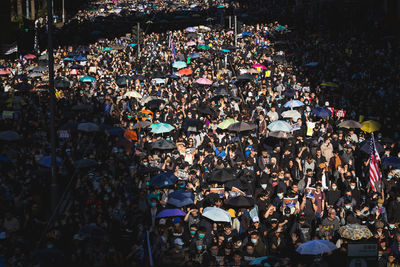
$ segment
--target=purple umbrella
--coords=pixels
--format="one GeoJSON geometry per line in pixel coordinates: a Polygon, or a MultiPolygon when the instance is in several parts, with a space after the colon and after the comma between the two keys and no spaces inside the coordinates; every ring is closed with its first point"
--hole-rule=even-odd
{"type": "Polygon", "coordinates": [[[187,216],[185,215],[187,214],[179,209],[165,209],[158,213],[156,217],[156,218],[173,217],[187,216]]]}

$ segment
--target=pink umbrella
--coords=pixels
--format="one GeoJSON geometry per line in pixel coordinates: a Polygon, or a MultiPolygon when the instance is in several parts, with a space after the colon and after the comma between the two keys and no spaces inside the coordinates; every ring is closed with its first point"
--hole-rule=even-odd
{"type": "Polygon", "coordinates": [[[77,75],[78,74],[78,70],[76,69],[72,69],[70,72],[71,75],[77,75]]]}
{"type": "Polygon", "coordinates": [[[190,41],[185,44],[188,46],[194,46],[197,44],[193,41],[190,41]]]}
{"type": "Polygon", "coordinates": [[[232,35],[234,33],[231,29],[230,31],[226,32],[227,35],[232,35]]]}
{"type": "Polygon", "coordinates": [[[0,75],[6,75],[10,74],[10,71],[6,70],[0,70],[0,75]]]}
{"type": "Polygon", "coordinates": [[[212,83],[212,81],[206,78],[200,78],[196,80],[196,83],[204,85],[211,85],[212,83]]]}
{"type": "Polygon", "coordinates": [[[264,70],[268,69],[263,65],[259,64],[255,64],[251,67],[256,68],[262,68],[264,70]]]}
{"type": "Polygon", "coordinates": [[[23,57],[26,59],[35,59],[36,57],[36,56],[32,54],[28,54],[23,57]]]}

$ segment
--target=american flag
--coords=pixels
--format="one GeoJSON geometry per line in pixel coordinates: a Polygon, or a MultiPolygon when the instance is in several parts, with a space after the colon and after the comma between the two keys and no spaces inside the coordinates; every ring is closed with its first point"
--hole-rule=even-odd
{"type": "Polygon", "coordinates": [[[170,48],[173,55],[172,63],[173,61],[174,63],[176,55],[176,51],[175,47],[173,43],[172,36],[170,36],[169,39],[169,48],[170,48]]]}
{"type": "Polygon", "coordinates": [[[380,159],[380,157],[376,149],[375,144],[374,138],[373,134],[372,134],[370,142],[370,169],[369,167],[370,182],[371,188],[376,192],[375,183],[380,181],[380,172],[378,164],[378,162],[380,159]]]}

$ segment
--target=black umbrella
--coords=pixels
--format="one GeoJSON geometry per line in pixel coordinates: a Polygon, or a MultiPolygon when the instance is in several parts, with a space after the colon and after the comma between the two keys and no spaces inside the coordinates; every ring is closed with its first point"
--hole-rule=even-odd
{"type": "Polygon", "coordinates": [[[228,128],[229,131],[237,132],[241,132],[253,130],[256,128],[256,125],[247,123],[245,122],[239,122],[231,124],[228,128]]]}
{"type": "Polygon", "coordinates": [[[208,180],[208,182],[224,183],[235,179],[236,178],[234,173],[232,169],[216,169],[209,175],[208,180]]]}
{"type": "Polygon", "coordinates": [[[203,122],[197,119],[185,119],[182,124],[182,130],[187,131],[194,132],[198,132],[203,126],[203,122]]]}
{"type": "Polygon", "coordinates": [[[166,103],[166,101],[162,99],[154,99],[150,101],[145,104],[146,107],[152,110],[158,109],[159,111],[161,106],[161,105],[166,103]]]}
{"type": "Polygon", "coordinates": [[[168,150],[173,149],[176,147],[175,143],[169,140],[161,139],[160,139],[153,143],[152,143],[151,147],[154,149],[164,150],[168,150]]]}
{"type": "Polygon", "coordinates": [[[90,48],[88,46],[80,45],[82,46],[78,46],[75,51],[78,53],[88,53],[90,52],[90,48]]]}
{"type": "Polygon", "coordinates": [[[65,89],[70,87],[71,84],[69,80],[61,78],[57,78],[56,80],[55,78],[54,84],[55,88],[65,89]]]}
{"type": "Polygon", "coordinates": [[[14,87],[15,90],[20,91],[29,91],[33,89],[33,85],[30,84],[26,82],[23,82],[16,84],[14,87]]]}
{"type": "Polygon", "coordinates": [[[123,86],[127,86],[127,85],[131,80],[132,82],[132,77],[125,75],[121,75],[123,76],[119,76],[116,80],[117,85],[122,87],[123,86]]]}
{"type": "Polygon", "coordinates": [[[247,81],[254,80],[255,78],[254,76],[248,73],[244,73],[246,74],[242,74],[237,77],[237,80],[240,81],[247,81]]]}
{"type": "Polygon", "coordinates": [[[197,111],[198,111],[198,113],[202,114],[211,115],[211,116],[215,115],[215,111],[208,106],[200,106],[197,111]]]}
{"type": "Polygon", "coordinates": [[[243,196],[239,196],[237,197],[229,198],[226,202],[225,204],[230,207],[239,208],[250,208],[254,206],[254,200],[251,198],[250,198],[243,196]]]}
{"type": "MultiPolygon", "coordinates": [[[[371,146],[372,138],[370,138],[360,143],[360,147],[359,149],[364,152],[369,154],[370,153],[372,152],[370,150],[371,146]]],[[[378,141],[374,139],[375,147],[378,153],[380,153],[384,152],[384,148],[378,141]]]]}
{"type": "Polygon", "coordinates": [[[287,89],[282,92],[283,95],[288,97],[292,97],[296,95],[296,91],[292,89],[287,89]]]}

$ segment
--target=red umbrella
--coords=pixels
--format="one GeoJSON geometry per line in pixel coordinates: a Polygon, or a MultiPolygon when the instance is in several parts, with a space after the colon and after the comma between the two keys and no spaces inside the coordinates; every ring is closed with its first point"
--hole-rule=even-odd
{"type": "Polygon", "coordinates": [[[184,69],[179,70],[179,74],[184,76],[185,75],[190,75],[194,72],[192,70],[188,68],[184,68],[184,69]]]}
{"type": "Polygon", "coordinates": [[[10,71],[6,70],[0,70],[0,75],[6,75],[10,74],[10,71]]]}
{"type": "Polygon", "coordinates": [[[23,57],[26,59],[35,59],[36,57],[36,56],[32,54],[28,54],[23,57]]]}

